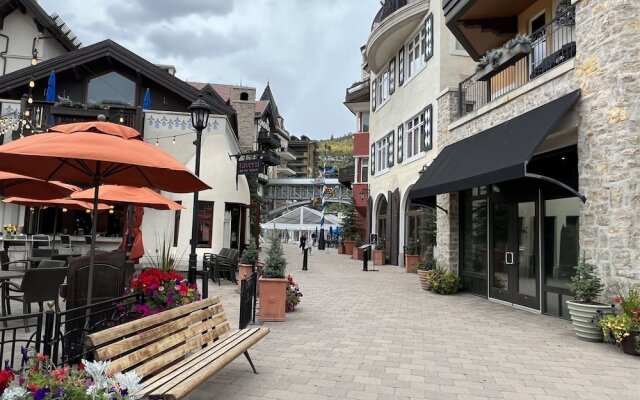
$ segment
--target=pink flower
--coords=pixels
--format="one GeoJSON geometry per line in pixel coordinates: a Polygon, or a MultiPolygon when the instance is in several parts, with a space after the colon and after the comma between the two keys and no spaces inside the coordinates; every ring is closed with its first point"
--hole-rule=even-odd
{"type": "Polygon", "coordinates": [[[620,303],[625,300],[624,299],[621,295],[620,295],[618,295],[614,297],[614,299],[615,303],[619,304],[620,303]]]}

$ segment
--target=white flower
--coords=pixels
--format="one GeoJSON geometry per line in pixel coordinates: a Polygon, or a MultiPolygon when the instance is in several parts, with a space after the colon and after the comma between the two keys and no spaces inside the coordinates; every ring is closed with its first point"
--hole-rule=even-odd
{"type": "Polygon", "coordinates": [[[24,399],[28,392],[25,388],[18,386],[16,387],[10,387],[6,388],[1,398],[3,400],[20,400],[24,399]]]}
{"type": "Polygon", "coordinates": [[[123,388],[127,390],[127,398],[136,399],[140,398],[140,396],[135,394],[142,390],[142,386],[140,382],[143,378],[139,376],[133,371],[123,373],[116,373],[114,377],[118,385],[123,388]]]}
{"type": "Polygon", "coordinates": [[[107,377],[106,372],[109,366],[110,362],[106,361],[93,361],[81,360],[85,367],[85,371],[90,375],[94,383],[87,390],[87,394],[92,395],[96,395],[100,391],[107,388],[110,384],[111,380],[107,377]]]}

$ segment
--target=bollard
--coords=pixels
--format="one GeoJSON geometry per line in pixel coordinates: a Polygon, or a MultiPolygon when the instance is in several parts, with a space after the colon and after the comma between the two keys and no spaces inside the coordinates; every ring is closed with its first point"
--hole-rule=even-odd
{"type": "Polygon", "coordinates": [[[363,251],[363,267],[362,271],[368,271],[368,263],[370,247],[365,247],[363,251]]]}
{"type": "Polygon", "coordinates": [[[308,270],[307,266],[308,262],[308,248],[304,248],[303,251],[303,265],[302,269],[303,271],[307,271],[308,270]]]}

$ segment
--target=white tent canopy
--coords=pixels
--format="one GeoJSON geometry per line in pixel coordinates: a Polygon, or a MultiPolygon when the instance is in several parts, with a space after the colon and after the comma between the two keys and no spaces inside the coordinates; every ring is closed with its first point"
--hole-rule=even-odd
{"type": "MultiPolygon", "coordinates": [[[[302,206],[278,217],[268,222],[261,224],[261,227],[266,230],[283,230],[306,231],[310,231],[320,227],[322,213],[313,209],[302,206]]],[[[332,215],[325,215],[324,228],[327,232],[331,226],[335,230],[341,223],[340,219],[332,215]]]]}

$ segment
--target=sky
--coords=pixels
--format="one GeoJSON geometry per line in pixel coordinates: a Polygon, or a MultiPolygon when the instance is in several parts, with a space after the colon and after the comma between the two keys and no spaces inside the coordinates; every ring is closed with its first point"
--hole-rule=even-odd
{"type": "Polygon", "coordinates": [[[178,78],[191,81],[244,85],[256,88],[258,98],[269,81],[287,131],[296,136],[305,135],[317,139],[340,136],[355,130],[355,118],[343,104],[346,88],[361,78],[361,62],[360,47],[366,43],[372,21],[380,6],[380,0],[94,0],[39,0],[46,13],[58,13],[85,46],[110,38],[153,63],[175,65],[178,78]]]}

